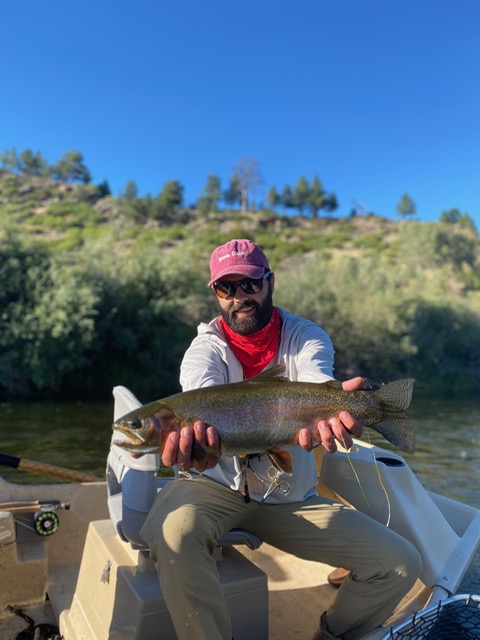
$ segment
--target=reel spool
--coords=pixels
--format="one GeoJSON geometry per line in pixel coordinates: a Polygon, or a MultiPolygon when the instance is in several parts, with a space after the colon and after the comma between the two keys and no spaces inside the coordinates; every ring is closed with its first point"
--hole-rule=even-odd
{"type": "Polygon", "coordinates": [[[52,511],[36,512],[33,519],[34,530],[38,535],[43,536],[49,536],[55,533],[59,526],[59,519],[55,512],[52,511]]]}

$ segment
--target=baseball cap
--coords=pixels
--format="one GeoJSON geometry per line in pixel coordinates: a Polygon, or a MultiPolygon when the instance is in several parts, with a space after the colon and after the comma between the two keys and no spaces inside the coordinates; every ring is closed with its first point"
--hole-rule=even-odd
{"type": "Polygon", "coordinates": [[[254,278],[261,278],[265,272],[270,270],[269,263],[262,249],[252,241],[247,239],[234,239],[218,247],[213,251],[210,262],[210,272],[211,276],[208,286],[219,280],[226,275],[237,274],[247,277],[254,278]]]}

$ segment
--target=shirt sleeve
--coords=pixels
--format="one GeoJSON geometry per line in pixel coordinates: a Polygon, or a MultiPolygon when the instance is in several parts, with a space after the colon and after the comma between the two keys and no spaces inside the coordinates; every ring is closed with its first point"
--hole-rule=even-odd
{"type": "Polygon", "coordinates": [[[327,333],[320,327],[314,323],[306,320],[299,328],[296,337],[296,349],[295,366],[297,370],[297,377],[298,381],[307,382],[323,382],[333,379],[334,359],[334,350],[332,342],[327,333]]]}
{"type": "Polygon", "coordinates": [[[226,364],[222,359],[215,347],[210,341],[196,337],[193,341],[191,345],[186,352],[182,361],[180,369],[180,383],[183,391],[227,383],[227,375],[226,364]]]}

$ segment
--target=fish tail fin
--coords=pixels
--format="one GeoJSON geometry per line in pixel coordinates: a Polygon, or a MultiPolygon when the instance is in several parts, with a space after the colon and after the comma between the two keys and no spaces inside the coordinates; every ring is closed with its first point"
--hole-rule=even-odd
{"type": "Polygon", "coordinates": [[[413,391],[414,379],[401,379],[383,385],[373,392],[385,410],[394,412],[397,411],[405,411],[410,405],[413,391]]]}
{"type": "Polygon", "coordinates": [[[195,460],[207,463],[207,466],[215,466],[218,462],[221,456],[220,452],[215,448],[203,445],[194,440],[192,444],[192,458],[195,460]]]}
{"type": "Polygon", "coordinates": [[[402,411],[396,410],[392,411],[386,410],[383,415],[381,421],[376,424],[373,428],[396,447],[407,453],[413,453],[415,449],[415,433],[406,414],[402,411]]]}

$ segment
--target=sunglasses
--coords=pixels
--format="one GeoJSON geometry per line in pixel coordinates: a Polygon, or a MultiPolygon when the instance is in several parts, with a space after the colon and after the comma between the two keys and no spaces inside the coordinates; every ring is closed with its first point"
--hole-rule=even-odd
{"type": "Polygon", "coordinates": [[[215,282],[212,286],[217,296],[224,299],[229,298],[233,298],[237,292],[237,288],[240,287],[245,294],[252,295],[261,292],[263,288],[264,280],[268,279],[272,272],[268,270],[262,277],[257,279],[249,278],[245,278],[240,281],[235,281],[215,282]]]}

